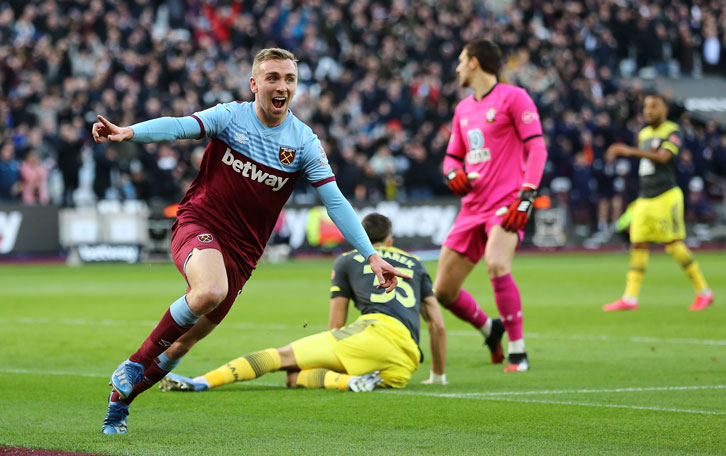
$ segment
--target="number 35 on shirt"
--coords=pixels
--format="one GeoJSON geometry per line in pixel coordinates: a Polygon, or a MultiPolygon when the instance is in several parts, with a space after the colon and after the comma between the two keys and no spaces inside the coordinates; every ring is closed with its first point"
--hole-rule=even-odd
{"type": "MultiPolygon", "coordinates": [[[[384,289],[379,293],[372,293],[370,297],[371,302],[378,303],[385,303],[394,299],[404,307],[410,308],[416,304],[414,291],[410,284],[402,280],[398,280],[396,288],[392,293],[386,293],[384,289]]],[[[364,274],[373,274],[373,279],[374,285],[378,285],[378,281],[370,265],[364,265],[364,274]]],[[[414,271],[411,269],[397,267],[398,270],[412,277],[413,278],[414,271]]]]}

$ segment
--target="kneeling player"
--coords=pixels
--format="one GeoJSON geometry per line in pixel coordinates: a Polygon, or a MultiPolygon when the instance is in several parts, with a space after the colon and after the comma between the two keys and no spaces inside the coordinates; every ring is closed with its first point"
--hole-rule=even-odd
{"type": "MultiPolygon", "coordinates": [[[[281,370],[288,370],[287,385],[291,387],[322,388],[357,391],[371,391],[377,386],[400,388],[406,386],[422,357],[419,345],[419,314],[425,319],[429,330],[432,365],[430,379],[424,383],[446,383],[444,370],[446,346],[446,336],[442,314],[432,291],[431,280],[426,270],[417,258],[392,246],[393,240],[390,220],[382,215],[374,213],[363,218],[362,224],[376,250],[399,270],[412,278],[400,281],[394,293],[387,294],[377,288],[375,275],[363,257],[355,250],[343,254],[335,261],[332,279],[329,330],[293,342],[281,348],[258,351],[236,359],[200,377],[190,378],[170,373],[161,382],[162,390],[202,391],[230,383],[255,379],[266,373],[281,370]],[[362,314],[354,323],[344,327],[351,298],[362,314]]],[[[172,351],[186,342],[184,335],[168,349],[172,351]]]]}

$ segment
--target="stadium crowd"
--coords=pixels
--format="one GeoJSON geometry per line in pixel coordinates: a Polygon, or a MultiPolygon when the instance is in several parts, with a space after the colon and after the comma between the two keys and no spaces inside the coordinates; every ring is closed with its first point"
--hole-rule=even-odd
{"type": "MultiPolygon", "coordinates": [[[[205,143],[188,141],[157,145],[121,144],[97,145],[89,137],[97,112],[121,126],[160,116],[184,116],[221,102],[253,99],[248,84],[253,56],[262,47],[279,46],[293,51],[299,60],[299,87],[292,112],[311,126],[324,143],[342,192],[353,200],[418,200],[449,195],[440,172],[454,107],[466,93],[457,87],[454,69],[463,43],[478,37],[497,40],[506,56],[501,79],[527,88],[539,108],[548,144],[549,158],[542,187],[553,195],[555,204],[567,204],[574,220],[605,229],[609,222],[608,207],[621,207],[637,195],[637,173],[634,160],[605,161],[604,150],[615,140],[632,144],[643,123],[639,104],[648,85],[636,76],[646,67],[659,76],[726,74],[726,10],[718,0],[595,0],[565,1],[521,0],[509,2],[373,0],[247,1],[199,0],[11,0],[0,3],[0,200],[18,200],[28,204],[86,205],[97,199],[139,199],[152,203],[178,202],[197,171],[205,143]],[[85,175],[96,198],[83,198],[77,194],[85,175]]],[[[692,218],[708,220],[717,217],[708,202],[705,183],[712,174],[726,176],[726,130],[718,124],[698,121],[681,109],[671,110],[684,132],[684,142],[677,173],[692,218]]],[[[292,198],[310,202],[314,192],[302,184],[292,198]]]]}

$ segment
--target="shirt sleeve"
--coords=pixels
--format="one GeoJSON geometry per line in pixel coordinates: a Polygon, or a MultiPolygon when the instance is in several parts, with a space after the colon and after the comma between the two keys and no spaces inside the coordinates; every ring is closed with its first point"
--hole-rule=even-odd
{"type": "Polygon", "coordinates": [[[426,269],[423,265],[419,265],[421,270],[420,273],[422,278],[421,283],[421,287],[420,294],[422,299],[435,295],[432,286],[432,280],[426,269]]]}
{"type": "Polygon", "coordinates": [[[217,104],[216,106],[194,113],[191,117],[196,119],[201,129],[200,138],[203,137],[213,138],[219,136],[229,124],[233,118],[234,114],[234,108],[240,104],[236,102],[229,102],[231,103],[217,104]]]}
{"type": "Polygon", "coordinates": [[[338,297],[353,298],[353,293],[351,288],[346,265],[346,255],[341,255],[335,261],[331,277],[331,298],[338,297]]]}
{"type": "Polygon", "coordinates": [[[462,162],[466,154],[466,148],[462,138],[459,120],[456,112],[456,110],[452,120],[452,130],[446,152],[447,157],[452,157],[462,162]]]}
{"type": "Polygon", "coordinates": [[[135,132],[130,142],[144,143],[170,141],[178,139],[200,139],[200,128],[197,122],[191,117],[163,117],[149,120],[129,126],[135,132]]]}
{"type": "Polygon", "coordinates": [[[682,138],[680,130],[677,128],[675,128],[662,143],[661,147],[669,151],[674,155],[678,155],[680,147],[682,144],[682,138]]]}
{"type": "Polygon", "coordinates": [[[367,260],[375,251],[355,212],[350,204],[341,193],[335,182],[330,182],[316,188],[318,195],[326,207],[327,212],[330,217],[346,239],[367,260]]]}
{"type": "Polygon", "coordinates": [[[537,108],[533,101],[524,89],[513,90],[510,107],[510,111],[515,128],[521,140],[525,142],[529,140],[542,135],[542,128],[540,119],[537,108]]]}
{"type": "Polygon", "coordinates": [[[322,185],[335,180],[334,176],[328,161],[327,156],[318,137],[313,134],[311,139],[304,145],[302,160],[302,168],[303,174],[313,187],[318,187],[322,185]]]}

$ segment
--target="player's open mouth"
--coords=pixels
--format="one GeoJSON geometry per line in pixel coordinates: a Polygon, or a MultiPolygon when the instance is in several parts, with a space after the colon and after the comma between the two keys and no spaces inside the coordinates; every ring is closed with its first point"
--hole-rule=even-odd
{"type": "Polygon", "coordinates": [[[272,99],[272,103],[275,108],[279,109],[283,107],[287,99],[284,97],[273,97],[272,99]]]}

